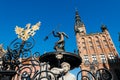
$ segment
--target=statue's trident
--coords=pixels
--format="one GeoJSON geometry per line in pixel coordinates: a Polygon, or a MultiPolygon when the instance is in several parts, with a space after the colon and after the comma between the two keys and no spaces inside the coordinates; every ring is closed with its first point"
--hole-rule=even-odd
{"type": "Polygon", "coordinates": [[[52,33],[52,32],[57,30],[60,26],[59,24],[58,26],[56,26],[46,37],[45,35],[44,41],[46,41],[52,33]]]}

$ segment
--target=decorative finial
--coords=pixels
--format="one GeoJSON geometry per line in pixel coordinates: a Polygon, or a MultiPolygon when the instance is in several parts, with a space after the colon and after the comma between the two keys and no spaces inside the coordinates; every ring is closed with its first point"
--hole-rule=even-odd
{"type": "Polygon", "coordinates": [[[30,36],[34,36],[35,35],[35,31],[38,30],[39,30],[41,23],[42,22],[40,22],[36,23],[34,26],[33,24],[31,28],[30,26],[32,25],[30,23],[26,24],[26,28],[25,29],[20,27],[16,26],[15,31],[17,35],[18,33],[18,38],[20,38],[24,41],[28,40],[30,37],[30,36]]]}
{"type": "Polygon", "coordinates": [[[6,50],[4,50],[3,45],[4,44],[0,44],[0,57],[4,55],[5,52],[6,54],[6,50]]]}
{"type": "Polygon", "coordinates": [[[102,32],[105,32],[103,31],[108,30],[106,26],[107,25],[102,24],[101,27],[102,32]]]}
{"type": "Polygon", "coordinates": [[[77,7],[75,7],[75,11],[78,11],[77,7]]]}

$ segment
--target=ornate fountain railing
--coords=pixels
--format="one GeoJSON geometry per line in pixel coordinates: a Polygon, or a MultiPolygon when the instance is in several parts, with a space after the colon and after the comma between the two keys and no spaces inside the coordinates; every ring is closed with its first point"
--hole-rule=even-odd
{"type": "MultiPolygon", "coordinates": [[[[30,28],[30,24],[27,24],[25,29],[20,27],[16,26],[15,30],[18,35],[18,38],[12,41],[8,47],[7,46],[7,50],[3,56],[1,57],[0,62],[0,80],[64,80],[65,73],[61,72],[58,74],[55,73],[50,70],[50,68],[49,64],[45,59],[52,61],[50,59],[46,59],[50,56],[52,60],[56,59],[58,60],[54,61],[59,63],[52,63],[58,66],[60,66],[61,65],[57,65],[62,61],[68,61],[69,64],[70,62],[71,68],[69,69],[74,69],[74,68],[79,66],[81,63],[81,59],[78,55],[74,55],[68,52],[63,51],[64,49],[63,45],[64,41],[63,39],[62,42],[62,47],[58,48],[58,46],[60,46],[60,43],[56,43],[58,44],[54,46],[56,47],[56,52],[52,52],[53,56],[52,58],[49,54],[41,58],[40,58],[41,56],[39,52],[36,52],[34,53],[31,51],[35,44],[35,40],[30,36],[32,36],[36,33],[34,32],[39,29],[40,23],[41,22],[38,22],[30,28]],[[43,61],[41,60],[39,59],[43,59],[43,61]],[[20,38],[22,39],[17,39],[20,38]],[[61,52],[58,51],[60,50],[61,52]],[[44,62],[45,61],[47,62],[44,62]],[[77,63],[74,63],[75,62],[77,63]]],[[[94,74],[89,71],[85,70],[78,71],[78,73],[76,79],[73,80],[77,80],[111,80],[112,78],[112,76],[110,72],[106,69],[99,69],[94,74]],[[82,76],[80,75],[84,72],[86,72],[91,76],[82,76]]],[[[61,37],[63,34],[62,32],[61,37]]],[[[52,62],[54,62],[53,60],[52,62]]],[[[51,52],[50,53],[51,55],[51,52]]]]}
{"type": "MultiPolygon", "coordinates": [[[[54,73],[49,70],[48,69],[49,66],[47,66],[48,63],[42,63],[42,65],[39,59],[40,55],[40,53],[39,52],[35,52],[34,55],[31,50],[34,47],[35,41],[33,38],[31,38],[27,41],[20,41],[19,39],[15,39],[8,47],[7,49],[7,53],[3,56],[1,62],[2,60],[2,63],[0,69],[0,80],[58,80],[58,79],[54,73]],[[46,64],[46,68],[42,69],[41,68],[44,64],[45,66],[46,64]]],[[[93,80],[91,79],[96,80],[110,80],[112,79],[112,75],[111,74],[107,69],[103,68],[98,70],[94,74],[89,71],[85,70],[78,71],[78,73],[76,79],[79,80],[93,80]],[[91,76],[82,76],[80,75],[84,72],[86,72],[91,76]]],[[[62,80],[64,80],[63,77],[62,80]]],[[[63,76],[65,75],[60,75],[63,76]]]]}

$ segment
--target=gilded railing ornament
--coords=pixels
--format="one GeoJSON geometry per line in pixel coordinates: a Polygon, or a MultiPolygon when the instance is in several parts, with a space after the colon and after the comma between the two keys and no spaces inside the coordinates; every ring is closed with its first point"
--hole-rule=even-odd
{"type": "Polygon", "coordinates": [[[24,41],[28,40],[30,37],[30,36],[34,36],[35,35],[35,31],[38,30],[39,30],[41,23],[41,22],[36,23],[35,25],[32,25],[32,28],[30,23],[26,24],[26,28],[25,29],[18,26],[16,26],[15,31],[18,36],[18,38],[20,38],[24,41]]]}

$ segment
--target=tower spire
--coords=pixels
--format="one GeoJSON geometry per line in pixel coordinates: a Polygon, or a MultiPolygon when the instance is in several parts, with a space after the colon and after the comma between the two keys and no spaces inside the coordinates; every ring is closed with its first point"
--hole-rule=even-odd
{"type": "Polygon", "coordinates": [[[75,21],[75,26],[79,26],[84,23],[81,22],[81,21],[78,11],[79,10],[76,10],[75,21]]]}
{"type": "Polygon", "coordinates": [[[75,29],[75,34],[78,33],[82,34],[82,35],[86,34],[86,30],[84,24],[81,20],[79,15],[78,10],[76,10],[75,19],[75,24],[74,31],[75,29]]]}

